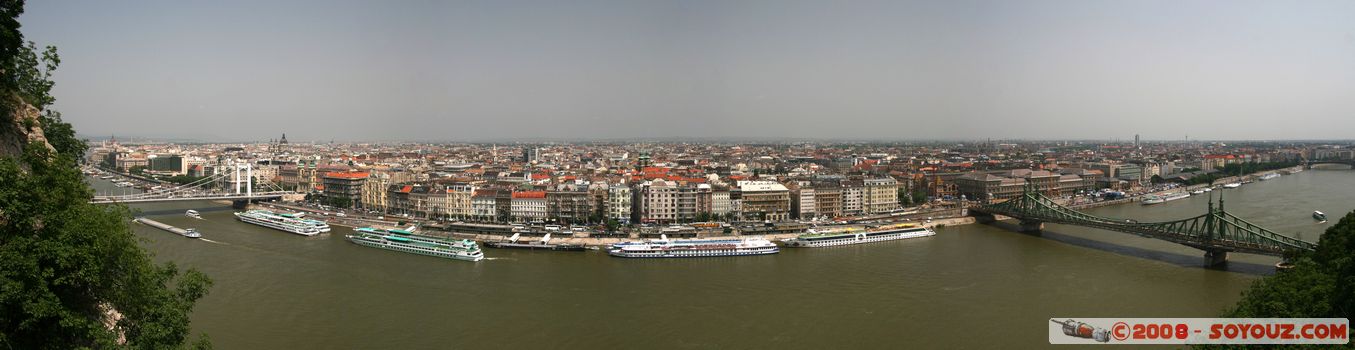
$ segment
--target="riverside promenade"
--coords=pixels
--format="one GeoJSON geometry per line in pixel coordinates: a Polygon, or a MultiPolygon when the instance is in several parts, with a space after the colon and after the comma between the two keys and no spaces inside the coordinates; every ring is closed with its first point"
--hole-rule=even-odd
{"type": "MultiPolygon", "coordinates": [[[[254,207],[266,209],[283,209],[307,213],[316,218],[326,220],[330,225],[352,227],[402,228],[401,222],[408,222],[412,220],[403,218],[386,218],[380,219],[364,216],[335,216],[330,212],[302,206],[271,202],[254,204],[254,207]]],[[[960,209],[943,209],[911,214],[905,217],[910,220],[895,222],[914,222],[930,228],[942,228],[946,226],[964,225],[976,223],[975,218],[967,216],[960,209]]],[[[1133,203],[1141,200],[1148,195],[1157,195],[1185,191],[1192,191],[1210,186],[1202,184],[1137,194],[1121,199],[1102,201],[1065,204],[1074,209],[1081,209],[1133,203]]],[[[607,237],[581,237],[561,236],[553,237],[551,242],[563,244],[574,244],[595,247],[603,247],[620,242],[638,240],[639,236],[633,233],[626,237],[611,236],[607,237]]],[[[490,234],[478,234],[438,231],[439,234],[461,239],[468,239],[478,241],[506,241],[506,236],[490,234]]],[[[1261,174],[1290,169],[1278,169],[1239,176],[1222,178],[1214,182],[1220,184],[1253,180],[1261,174]]],[[[755,236],[775,241],[795,237],[801,233],[787,233],[783,234],[768,234],[755,236]]],[[[720,235],[699,237],[703,239],[738,239],[755,235],[720,235]]],[[[524,237],[519,241],[528,242],[540,239],[534,237],[524,237]]]]}
{"type": "MultiPolygon", "coordinates": [[[[640,238],[624,237],[552,237],[551,242],[561,244],[573,244],[594,247],[604,247],[616,243],[638,240],[640,238]]],[[[742,235],[703,236],[699,239],[737,239],[755,237],[759,237],[773,241],[777,241],[796,237],[802,233],[788,233],[786,234],[742,235]]],[[[975,223],[975,219],[971,217],[953,217],[955,218],[936,219],[929,222],[919,223],[923,226],[931,228],[975,223]]],[[[469,234],[450,232],[445,232],[452,237],[480,241],[502,241],[507,238],[499,235],[479,234],[469,234]]],[[[528,242],[540,240],[538,238],[529,238],[525,237],[519,242],[528,242]]]]}

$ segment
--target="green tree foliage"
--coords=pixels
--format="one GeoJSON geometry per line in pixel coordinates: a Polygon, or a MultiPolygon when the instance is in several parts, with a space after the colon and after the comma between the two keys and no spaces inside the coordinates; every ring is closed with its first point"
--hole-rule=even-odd
{"type": "Polygon", "coordinates": [[[1213,185],[1216,181],[1223,177],[1216,174],[1211,173],[1209,174],[1205,174],[1191,178],[1186,183],[1186,185],[1199,185],[1203,184],[1208,185],[1213,185]]]}
{"type": "MultiPolygon", "coordinates": [[[[1355,315],[1355,212],[1351,212],[1324,233],[1315,252],[1293,254],[1291,261],[1295,264],[1292,269],[1259,280],[1245,291],[1242,300],[1225,313],[1225,317],[1273,317],[1318,318],[1326,317],[1349,318],[1355,315]]],[[[1312,348],[1331,348],[1327,346],[1312,346],[1312,348]]]]}
{"type": "Polygon", "coordinates": [[[17,50],[18,54],[7,60],[5,67],[5,79],[15,88],[11,91],[23,101],[40,109],[45,109],[55,102],[55,98],[49,94],[55,82],[50,79],[60,62],[55,46],[48,46],[39,54],[35,44],[31,41],[17,50]]]}
{"type": "Polygon", "coordinates": [[[54,148],[58,154],[73,156],[80,160],[88,147],[85,141],[76,138],[74,129],[70,124],[63,121],[59,112],[50,109],[45,111],[41,118],[41,124],[48,141],[54,148]]]}
{"type": "Polygon", "coordinates": [[[923,204],[927,202],[927,193],[925,189],[918,189],[911,193],[911,197],[910,200],[913,205],[919,205],[923,204]]]}
{"type": "Polygon", "coordinates": [[[1300,162],[1296,161],[1283,161],[1281,162],[1251,162],[1227,164],[1220,169],[1222,173],[1233,176],[1238,176],[1258,172],[1297,166],[1300,162]]]}
{"type": "Polygon", "coordinates": [[[69,155],[51,155],[46,148],[34,144],[29,146],[21,159],[0,157],[0,263],[0,347],[64,349],[86,347],[113,347],[120,333],[104,326],[106,311],[115,310],[124,316],[116,325],[129,346],[136,348],[170,348],[182,346],[189,331],[188,316],[195,301],[206,293],[210,281],[200,273],[190,270],[182,274],[172,265],[156,266],[138,242],[128,223],[130,212],[126,207],[87,204],[91,195],[69,155]]]}
{"type": "MultiPolygon", "coordinates": [[[[199,181],[206,178],[206,176],[179,175],[178,175],[161,178],[164,181],[182,185],[183,184],[187,184],[199,181]]],[[[209,183],[203,186],[207,187],[212,187],[213,183],[209,183]]]]}
{"type": "Polygon", "coordinates": [[[352,200],[348,198],[340,197],[326,197],[326,205],[328,205],[337,208],[350,208],[352,205],[352,200]]]}
{"type": "MultiPolygon", "coordinates": [[[[1239,176],[1259,172],[1297,166],[1298,161],[1283,161],[1281,162],[1252,162],[1228,164],[1221,168],[1216,172],[1196,176],[1184,182],[1185,185],[1213,184],[1219,179],[1231,176],[1239,176]]],[[[1181,172],[1199,171],[1199,168],[1187,168],[1181,172]]],[[[1157,183],[1155,179],[1153,183],[1157,183]]]]}
{"type": "MultiPolygon", "coordinates": [[[[46,109],[54,100],[49,94],[52,84],[50,77],[58,62],[54,46],[39,54],[32,42],[24,46],[17,19],[22,12],[23,1],[0,1],[0,82],[0,104],[6,117],[29,104],[45,111],[39,121],[55,152],[40,144],[29,144],[20,155],[0,155],[0,349],[55,349],[110,348],[168,349],[188,347],[189,316],[195,302],[205,294],[212,282],[194,269],[181,272],[174,264],[157,265],[143,248],[129,226],[130,210],[122,205],[90,205],[91,190],[86,186],[76,164],[85,147],[59,113],[46,109]]],[[[201,348],[210,346],[204,335],[192,346],[201,348]]]]}

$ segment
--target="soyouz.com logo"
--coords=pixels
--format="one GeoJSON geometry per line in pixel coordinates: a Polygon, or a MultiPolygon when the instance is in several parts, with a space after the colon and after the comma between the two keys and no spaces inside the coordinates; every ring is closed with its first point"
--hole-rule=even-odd
{"type": "Polygon", "coordinates": [[[1343,318],[1054,318],[1049,321],[1049,340],[1051,344],[1273,344],[1347,344],[1351,335],[1349,319],[1343,318]]]}

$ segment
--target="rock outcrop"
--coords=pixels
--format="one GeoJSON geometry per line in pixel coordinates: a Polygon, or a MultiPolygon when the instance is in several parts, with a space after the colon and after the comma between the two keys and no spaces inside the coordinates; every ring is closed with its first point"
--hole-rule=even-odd
{"type": "Polygon", "coordinates": [[[17,157],[21,155],[26,145],[30,142],[38,142],[44,145],[50,150],[55,150],[48,142],[41,127],[41,112],[34,106],[20,102],[17,109],[8,115],[0,116],[0,156],[11,157],[17,157]]]}

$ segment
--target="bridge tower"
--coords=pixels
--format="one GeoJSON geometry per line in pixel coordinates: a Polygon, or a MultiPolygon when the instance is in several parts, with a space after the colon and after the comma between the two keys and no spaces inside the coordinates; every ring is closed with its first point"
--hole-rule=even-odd
{"type": "Polygon", "coordinates": [[[1021,196],[1000,202],[978,206],[968,209],[978,222],[991,222],[999,216],[1007,217],[1020,220],[1020,231],[1028,233],[1040,232],[1044,222],[1074,225],[1137,234],[1144,237],[1160,239],[1180,244],[1204,251],[1204,266],[1217,267],[1226,264],[1230,253],[1234,252],[1278,256],[1285,256],[1294,251],[1314,251],[1316,244],[1280,234],[1241,219],[1225,211],[1225,202],[1221,192],[1216,204],[1211,192],[1206,214],[1180,220],[1161,222],[1139,222],[1135,220],[1100,217],[1077,211],[1044,196],[1028,186],[1021,196]]]}
{"type": "Polygon", "coordinates": [[[248,162],[242,163],[237,160],[232,162],[232,174],[235,186],[235,194],[242,194],[242,181],[244,188],[243,192],[247,197],[242,200],[232,200],[232,207],[239,209],[245,209],[252,200],[253,194],[252,171],[252,167],[248,162]],[[245,173],[241,174],[242,166],[245,173]],[[243,179],[240,178],[243,174],[243,179]]]}
{"type": "MultiPolygon", "coordinates": [[[[1215,209],[1213,195],[1211,192],[1207,210],[1208,214],[1204,218],[1204,242],[1208,245],[1217,239],[1226,236],[1227,224],[1220,219],[1221,214],[1224,210],[1224,206],[1223,193],[1219,193],[1218,205],[1215,209]]],[[[1199,248],[1204,250],[1204,265],[1207,267],[1221,267],[1226,266],[1229,249],[1204,246],[1199,248]]]]}

